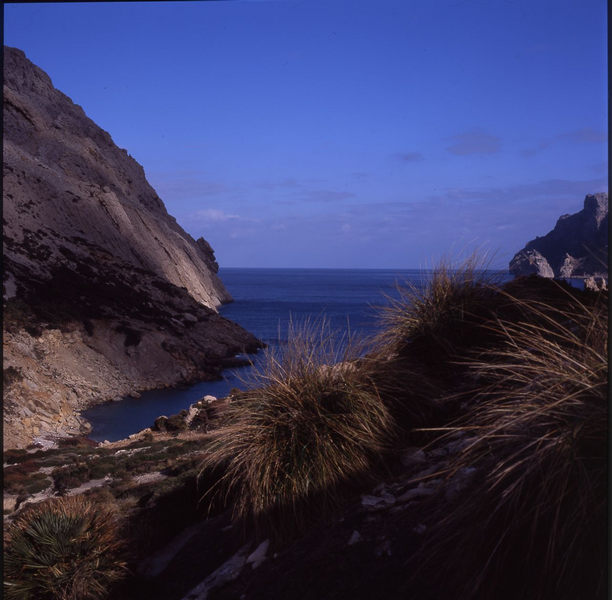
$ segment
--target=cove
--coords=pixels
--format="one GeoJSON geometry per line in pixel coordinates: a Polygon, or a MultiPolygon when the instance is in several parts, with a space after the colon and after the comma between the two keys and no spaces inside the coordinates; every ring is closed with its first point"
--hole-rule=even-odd
{"type": "MultiPolygon", "coordinates": [[[[397,286],[409,283],[418,287],[423,286],[431,276],[431,271],[419,270],[345,269],[250,269],[226,268],[220,270],[221,279],[234,299],[233,303],[221,307],[220,314],[238,323],[273,348],[286,343],[289,322],[300,323],[308,319],[327,319],[331,328],[341,334],[348,331],[360,338],[371,336],[379,330],[381,307],[388,305],[391,298],[397,297],[397,286]]],[[[207,394],[222,398],[234,387],[243,388],[252,367],[225,370],[223,380],[202,382],[192,385],[143,392],[140,398],[127,397],[118,402],[110,402],[95,406],[81,413],[93,427],[88,437],[96,441],[117,441],[152,425],[158,416],[176,414],[207,394]]],[[[500,283],[511,279],[507,272],[499,272],[500,283]]],[[[261,359],[261,351],[250,358],[257,364],[261,359]]]]}
{"type": "Polygon", "coordinates": [[[193,385],[146,391],[138,398],[126,397],[120,401],[101,404],[93,407],[83,412],[83,416],[92,424],[92,430],[88,437],[93,440],[99,442],[106,440],[113,441],[125,438],[134,433],[153,425],[156,418],[161,415],[171,416],[186,408],[206,395],[221,397],[225,396],[232,387],[239,387],[241,383],[232,370],[224,374],[224,380],[200,382],[193,385]]]}

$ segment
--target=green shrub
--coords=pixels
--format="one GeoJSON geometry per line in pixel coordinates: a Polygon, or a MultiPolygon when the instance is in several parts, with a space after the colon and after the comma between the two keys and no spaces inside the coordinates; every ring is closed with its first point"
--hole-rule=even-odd
{"type": "Polygon", "coordinates": [[[4,462],[9,464],[17,462],[20,462],[24,460],[28,457],[28,453],[26,449],[8,449],[3,452],[4,458],[4,462]]]}
{"type": "Polygon", "coordinates": [[[51,475],[53,479],[56,490],[60,493],[64,493],[68,489],[77,487],[91,479],[89,465],[78,462],[75,464],[54,469],[51,475]]]}
{"type": "MultiPolygon", "coordinates": [[[[14,493],[22,491],[28,483],[33,477],[36,477],[35,472],[38,471],[39,467],[34,461],[26,460],[26,461],[4,468],[3,481],[5,492],[14,493]]],[[[40,475],[44,477],[41,473],[40,475]]]]}
{"type": "Polygon", "coordinates": [[[185,418],[187,411],[182,411],[178,415],[173,415],[166,420],[165,426],[167,431],[171,432],[178,431],[182,431],[187,429],[187,425],[185,421],[185,418]]]}
{"type": "Polygon", "coordinates": [[[97,459],[99,460],[92,461],[89,465],[89,475],[91,479],[100,479],[105,477],[109,472],[112,476],[118,465],[117,462],[107,459],[97,459]]]}
{"type": "Polygon", "coordinates": [[[4,588],[7,598],[14,600],[48,599],[53,600],[84,600],[107,598],[113,583],[125,574],[125,564],[121,558],[121,544],[117,538],[114,514],[109,509],[94,505],[81,497],[64,498],[27,508],[8,529],[4,555],[4,588]]]}
{"type": "Polygon", "coordinates": [[[15,383],[23,380],[23,375],[21,369],[11,366],[3,369],[3,385],[5,389],[9,387],[15,383]]]}
{"type": "Polygon", "coordinates": [[[46,489],[51,486],[53,482],[49,477],[42,473],[37,473],[26,481],[24,483],[24,489],[27,493],[31,494],[35,494],[46,489]]]}
{"type": "Polygon", "coordinates": [[[372,383],[352,361],[350,343],[345,349],[324,321],[321,325],[306,324],[301,329],[290,326],[288,343],[281,356],[268,349],[265,364],[254,375],[249,390],[234,396],[224,416],[224,425],[210,435],[210,444],[203,463],[204,468],[222,468],[226,471],[214,491],[222,491],[234,500],[234,517],[252,519],[257,527],[266,529],[273,535],[301,527],[307,515],[314,507],[320,512],[336,503],[338,485],[367,475],[385,448],[393,430],[392,419],[372,383]]]}

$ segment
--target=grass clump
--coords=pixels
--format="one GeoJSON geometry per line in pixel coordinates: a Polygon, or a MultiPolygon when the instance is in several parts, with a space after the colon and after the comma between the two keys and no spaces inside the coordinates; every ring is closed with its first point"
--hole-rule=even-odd
{"type": "Polygon", "coordinates": [[[121,544],[118,539],[114,517],[110,509],[94,505],[83,498],[78,497],[64,498],[27,508],[8,529],[4,552],[4,590],[7,598],[13,600],[40,599],[83,600],[107,598],[113,584],[125,575],[125,564],[121,559],[121,544]]]}
{"type": "Polygon", "coordinates": [[[390,298],[390,305],[381,309],[381,332],[377,339],[379,348],[402,355],[411,352],[414,344],[418,342],[420,352],[427,351],[427,358],[434,357],[437,361],[454,356],[458,347],[466,343],[466,335],[473,335],[475,327],[483,321],[482,309],[489,304],[495,293],[492,276],[486,271],[487,261],[474,255],[455,268],[449,261],[442,261],[432,273],[431,278],[420,286],[409,282],[404,286],[398,287],[398,298],[390,298]]]}
{"type": "Polygon", "coordinates": [[[494,308],[498,293],[494,275],[486,271],[487,261],[474,255],[455,268],[449,261],[442,261],[421,286],[409,282],[397,289],[397,297],[389,299],[390,304],[380,309],[380,333],[374,338],[371,351],[365,361],[379,391],[403,429],[403,433],[417,443],[425,443],[427,436],[421,433],[415,433],[415,428],[446,423],[456,402],[448,402],[449,390],[456,391],[466,369],[456,362],[466,351],[489,344],[491,335],[483,325],[494,316],[494,308]]]}
{"type": "Polygon", "coordinates": [[[458,598],[598,599],[606,597],[606,537],[608,373],[608,324],[607,293],[588,306],[560,288],[556,303],[513,299],[523,317],[513,321],[499,320],[493,327],[505,343],[467,364],[480,381],[471,408],[452,432],[460,431],[474,438],[453,464],[450,475],[455,476],[463,470],[477,468],[480,474],[452,509],[446,506],[434,516],[434,534],[425,554],[435,571],[443,564],[450,569],[449,579],[455,582],[458,598]]]}
{"type": "Polygon", "coordinates": [[[307,323],[300,327],[290,324],[287,344],[280,354],[267,349],[263,366],[257,367],[249,390],[233,397],[223,417],[224,425],[211,434],[209,449],[205,456],[204,468],[224,469],[224,473],[214,490],[223,492],[233,500],[235,517],[249,520],[272,535],[280,535],[301,528],[315,505],[319,513],[334,506],[338,500],[338,486],[369,472],[386,445],[393,428],[392,419],[371,380],[351,360],[354,356],[352,344],[345,339],[339,340],[326,321],[317,324],[307,323]]]}

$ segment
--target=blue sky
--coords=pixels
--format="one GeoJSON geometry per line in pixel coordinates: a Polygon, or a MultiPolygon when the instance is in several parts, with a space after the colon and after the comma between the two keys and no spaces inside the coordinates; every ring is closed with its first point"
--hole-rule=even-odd
{"type": "Polygon", "coordinates": [[[432,266],[442,255],[455,256],[479,246],[495,254],[493,266],[505,268],[513,255],[529,240],[550,231],[561,214],[579,211],[586,193],[607,190],[607,123],[606,4],[604,0],[238,0],[209,2],[5,4],[4,43],[19,48],[50,75],[51,80],[140,163],[169,210],[189,233],[210,240],[221,266],[414,268],[432,266]]]}

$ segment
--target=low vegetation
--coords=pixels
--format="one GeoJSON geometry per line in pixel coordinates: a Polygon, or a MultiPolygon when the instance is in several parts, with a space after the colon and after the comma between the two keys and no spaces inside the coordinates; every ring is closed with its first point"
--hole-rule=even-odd
{"type": "Polygon", "coordinates": [[[496,295],[493,276],[486,270],[487,262],[474,254],[459,266],[454,266],[448,261],[443,261],[432,273],[431,278],[419,285],[409,282],[397,288],[397,297],[389,299],[390,303],[380,311],[381,329],[376,341],[379,349],[385,353],[404,355],[411,354],[413,345],[417,344],[421,352],[427,351],[428,358],[443,359],[454,358],[458,348],[474,341],[473,337],[484,317],[491,311],[491,300],[496,295]]]}
{"type": "Polygon", "coordinates": [[[280,355],[268,350],[263,366],[254,375],[249,390],[234,397],[225,414],[226,425],[213,433],[203,469],[224,467],[225,473],[211,493],[221,493],[232,500],[235,516],[252,520],[257,528],[277,536],[302,526],[306,515],[314,506],[319,514],[335,505],[339,485],[369,474],[380,455],[388,445],[393,431],[393,420],[372,382],[351,360],[355,358],[349,341],[337,338],[326,322],[306,324],[302,329],[290,325],[288,342],[280,355]]]}
{"type": "Polygon", "coordinates": [[[503,343],[479,359],[465,362],[479,382],[472,395],[472,403],[457,425],[449,428],[453,434],[461,431],[472,436],[473,442],[460,453],[451,470],[451,475],[464,468],[478,468],[483,475],[469,487],[454,510],[435,511],[434,533],[425,554],[431,565],[446,565],[456,588],[464,590],[461,597],[480,598],[500,597],[500,588],[504,598],[599,598],[606,595],[606,524],[608,374],[608,298],[598,294],[584,297],[584,303],[558,285],[556,303],[509,298],[523,314],[521,321],[498,320],[493,326],[503,343]]]}
{"type": "Polygon", "coordinates": [[[17,518],[8,531],[4,555],[4,590],[7,598],[15,600],[42,599],[84,600],[108,597],[111,586],[125,575],[125,562],[121,559],[122,544],[118,537],[113,513],[107,508],[96,506],[81,497],[58,499],[30,508],[17,518]]]}
{"type": "MultiPolygon", "coordinates": [[[[446,472],[429,475],[450,478],[461,470],[480,473],[457,505],[446,501],[432,506],[428,542],[418,557],[456,588],[460,598],[520,597],[599,598],[605,591],[605,539],[607,392],[607,294],[582,292],[564,284],[533,277],[498,286],[484,278],[481,267],[472,259],[458,271],[442,266],[426,287],[405,289],[383,316],[384,328],[366,357],[354,356],[331,367],[336,357],[325,357],[309,334],[296,335],[282,359],[270,356],[254,387],[234,398],[227,412],[228,424],[216,433],[205,463],[224,469],[218,488],[225,492],[237,518],[250,517],[267,532],[304,522],[310,512],[334,499],[338,483],[373,473],[376,462],[387,457],[390,442],[399,450],[408,442],[437,444],[450,434],[464,434],[473,440],[446,472]]],[[[424,568],[416,564],[414,572],[422,574],[424,568]]]]}
{"type": "MultiPolygon", "coordinates": [[[[148,439],[130,443],[121,450],[77,445],[44,452],[5,452],[5,486],[25,497],[44,485],[63,495],[84,482],[109,476],[107,487],[86,493],[120,505],[124,520],[122,535],[139,558],[168,541],[195,519],[220,515],[228,507],[245,534],[271,538],[279,548],[317,523],[332,523],[333,510],[405,469],[399,459],[407,448],[443,448],[449,441],[468,440],[454,456],[428,465],[427,477],[449,484],[462,471],[475,475],[455,495],[433,494],[419,508],[423,544],[405,549],[400,571],[392,571],[406,589],[426,590],[425,597],[469,599],[596,599],[605,598],[608,372],[608,292],[585,292],[561,283],[536,277],[520,278],[501,286],[487,278],[483,263],[473,258],[457,270],[443,264],[425,286],[398,289],[398,298],[383,312],[380,336],[363,346],[342,338],[325,323],[290,326],[288,343],[276,352],[270,349],[242,390],[233,390],[227,399],[202,408],[192,423],[202,429],[191,440],[182,415],[169,418],[148,439]],[[154,485],[137,476],[155,473],[154,485]]],[[[8,550],[14,565],[20,561],[12,544],[48,504],[21,510],[10,530],[8,550]]],[[[401,511],[393,513],[399,544],[403,538],[401,511]]],[[[97,596],[62,596],[57,587],[50,595],[12,597],[84,598],[97,596]]],[[[133,575],[129,597],[140,585],[133,575]]],[[[14,568],[8,582],[22,576],[14,568]]],[[[97,587],[101,599],[107,587],[97,587]]]]}

